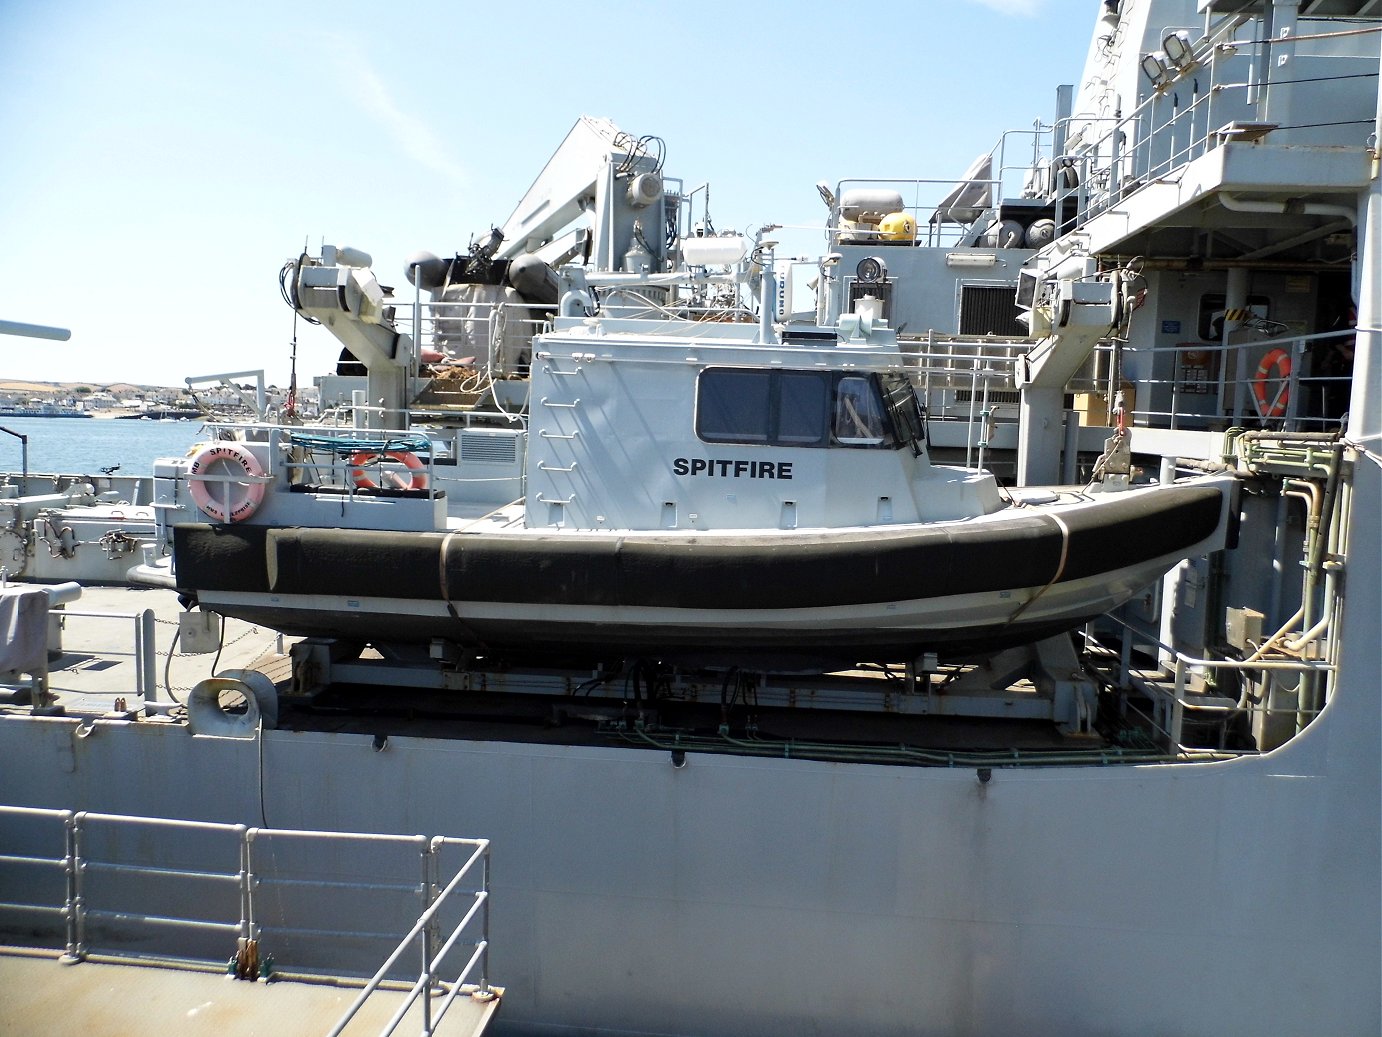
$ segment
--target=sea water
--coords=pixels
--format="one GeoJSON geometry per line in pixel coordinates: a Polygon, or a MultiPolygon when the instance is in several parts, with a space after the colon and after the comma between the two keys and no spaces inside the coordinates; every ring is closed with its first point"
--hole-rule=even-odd
{"type": "Polygon", "coordinates": [[[20,472],[22,468],[22,444],[17,435],[27,436],[28,468],[29,473],[79,474],[98,475],[102,469],[119,465],[121,476],[151,475],[153,460],[158,457],[182,457],[194,443],[206,438],[200,421],[161,421],[138,419],[27,418],[7,417],[0,421],[0,472],[20,472]]]}

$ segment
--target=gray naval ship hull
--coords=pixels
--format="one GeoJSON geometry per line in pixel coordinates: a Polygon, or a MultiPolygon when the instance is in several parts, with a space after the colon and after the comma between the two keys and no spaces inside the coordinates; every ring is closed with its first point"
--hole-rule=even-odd
{"type": "Polygon", "coordinates": [[[1339,693],[1309,730],[1273,753],[1210,764],[1026,769],[923,768],[688,753],[681,768],[663,751],[391,736],[379,752],[369,734],[266,730],[258,740],[191,735],[184,726],[96,721],[87,734],[73,719],[12,717],[0,724],[0,776],[7,802],[317,829],[486,836],[494,840],[491,971],[508,988],[501,1020],[507,1032],[792,1035],[809,1033],[1014,1035],[1276,1034],[1359,1035],[1379,1030],[1379,706],[1376,691],[1378,582],[1358,580],[1350,607],[1339,693]]]}

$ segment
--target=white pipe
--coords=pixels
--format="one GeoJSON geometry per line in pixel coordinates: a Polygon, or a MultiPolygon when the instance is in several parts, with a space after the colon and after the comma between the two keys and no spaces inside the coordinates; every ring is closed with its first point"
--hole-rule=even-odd
{"type": "Polygon", "coordinates": [[[1243,199],[1227,192],[1222,192],[1216,197],[1224,207],[1233,211],[1255,213],[1265,213],[1277,215],[1288,213],[1335,216],[1347,219],[1354,225],[1358,220],[1358,207],[1341,204],[1312,202],[1296,204],[1285,202],[1253,200],[1243,199]]]}

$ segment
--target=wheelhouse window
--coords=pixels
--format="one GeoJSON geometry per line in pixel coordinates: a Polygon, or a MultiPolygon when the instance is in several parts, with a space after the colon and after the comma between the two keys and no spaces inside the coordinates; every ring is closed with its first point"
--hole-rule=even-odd
{"type": "Polygon", "coordinates": [[[772,393],[775,372],[740,370],[706,370],[700,377],[696,416],[698,437],[711,442],[771,443],[772,393]]]}
{"type": "Polygon", "coordinates": [[[918,443],[924,435],[914,393],[905,376],[812,371],[711,368],[700,373],[695,428],[699,439],[709,442],[805,447],[893,448],[909,444],[920,454],[918,443]]]}
{"type": "Polygon", "coordinates": [[[842,445],[872,446],[881,445],[884,440],[884,431],[881,401],[871,379],[865,376],[848,376],[840,379],[837,388],[833,427],[834,439],[842,445]]]}
{"type": "Polygon", "coordinates": [[[826,413],[829,399],[829,380],[820,373],[783,371],[778,373],[779,392],[777,414],[777,441],[783,445],[812,446],[819,445],[823,439],[826,413]]]}

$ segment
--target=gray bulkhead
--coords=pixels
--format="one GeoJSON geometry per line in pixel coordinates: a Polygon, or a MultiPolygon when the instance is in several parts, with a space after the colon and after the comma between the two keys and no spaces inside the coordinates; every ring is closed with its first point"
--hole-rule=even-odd
{"type": "Polygon", "coordinates": [[[991,475],[930,465],[924,446],[828,435],[829,442],[810,446],[707,441],[697,434],[697,383],[708,369],[762,367],[764,349],[773,349],[772,367],[785,371],[818,371],[829,377],[836,397],[883,372],[900,370],[901,358],[891,334],[862,348],[838,341],[831,348],[754,345],[752,326],[713,325],[714,341],[639,340],[619,333],[639,330],[637,321],[608,321],[567,327],[543,338],[533,363],[525,525],[531,528],[659,530],[759,530],[878,525],[947,519],[996,511],[1001,504],[991,475]]]}
{"type": "Polygon", "coordinates": [[[883,315],[899,336],[924,337],[930,330],[943,335],[960,334],[966,331],[963,318],[969,289],[992,290],[1002,294],[1014,317],[1017,311],[1012,298],[1019,270],[1035,250],[1021,249],[917,246],[876,242],[868,244],[841,244],[832,247],[840,260],[825,267],[820,294],[822,323],[833,324],[842,313],[849,313],[854,299],[865,293],[883,296],[883,315]],[[857,271],[861,259],[874,258],[883,262],[885,273],[879,287],[860,281],[857,271]],[[991,266],[956,266],[948,257],[957,252],[978,257],[992,256],[991,266]]]}

